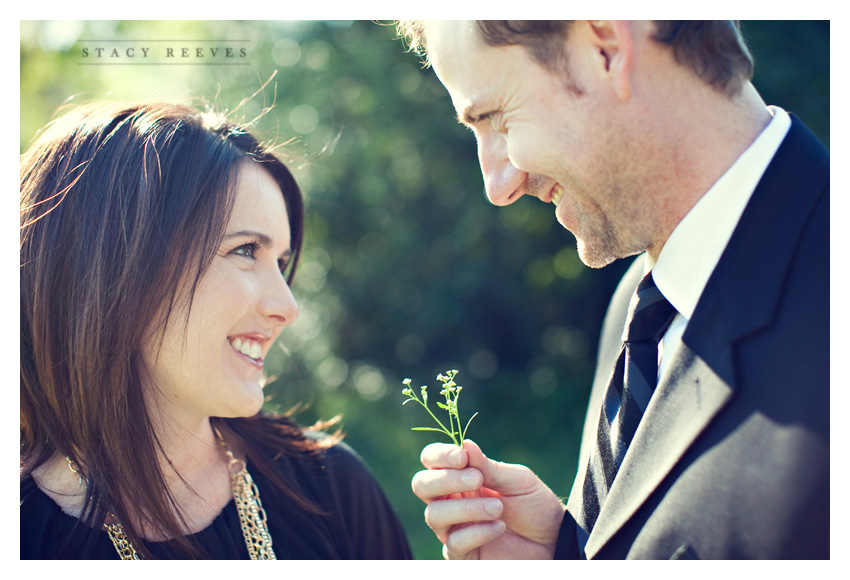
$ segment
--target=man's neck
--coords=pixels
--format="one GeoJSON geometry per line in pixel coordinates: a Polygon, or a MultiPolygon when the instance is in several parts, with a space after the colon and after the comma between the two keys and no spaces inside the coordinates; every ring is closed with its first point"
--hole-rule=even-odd
{"type": "Polygon", "coordinates": [[[730,98],[706,86],[702,95],[696,92],[681,100],[669,119],[664,120],[671,159],[668,175],[673,175],[666,191],[662,192],[660,219],[656,232],[655,243],[646,251],[656,261],[664,244],[677,225],[711,187],[752,143],[770,122],[771,117],[764,103],[749,81],[737,96],[730,98]]]}

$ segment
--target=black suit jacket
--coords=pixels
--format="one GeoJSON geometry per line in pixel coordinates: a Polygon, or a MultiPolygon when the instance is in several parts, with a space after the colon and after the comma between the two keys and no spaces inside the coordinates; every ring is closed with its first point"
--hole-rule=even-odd
{"type": "Polygon", "coordinates": [[[791,128],[755,190],[696,307],[666,376],[659,383],[583,551],[579,548],[574,517],[581,508],[581,486],[598,421],[601,399],[619,350],[627,305],[642,275],[643,257],[636,259],[616,290],[603,326],[597,370],[591,394],[576,479],[560,533],[556,557],[621,558],[695,558],[724,559],[829,558],[829,153],[794,115],[791,128]]]}

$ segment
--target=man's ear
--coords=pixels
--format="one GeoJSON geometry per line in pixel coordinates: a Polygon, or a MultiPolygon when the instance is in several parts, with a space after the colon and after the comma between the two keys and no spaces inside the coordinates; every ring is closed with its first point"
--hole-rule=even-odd
{"type": "Polygon", "coordinates": [[[631,96],[631,72],[633,56],[633,36],[629,21],[588,21],[588,28],[591,41],[599,52],[600,60],[605,69],[605,75],[609,78],[614,93],[620,100],[627,101],[631,96]]]}

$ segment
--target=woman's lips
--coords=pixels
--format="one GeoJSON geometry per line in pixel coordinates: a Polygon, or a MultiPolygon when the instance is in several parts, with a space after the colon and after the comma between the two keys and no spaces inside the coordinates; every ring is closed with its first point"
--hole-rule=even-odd
{"type": "Polygon", "coordinates": [[[233,350],[242,358],[257,367],[262,368],[264,363],[262,356],[262,346],[260,341],[247,337],[228,337],[228,342],[233,350]]]}

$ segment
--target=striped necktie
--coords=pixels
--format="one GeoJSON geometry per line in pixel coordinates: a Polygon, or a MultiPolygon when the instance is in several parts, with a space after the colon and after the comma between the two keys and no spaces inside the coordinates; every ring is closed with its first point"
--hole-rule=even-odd
{"type": "Polygon", "coordinates": [[[630,302],[625,330],[622,338],[624,342],[606,391],[600,415],[596,445],[591,451],[583,487],[583,509],[578,519],[580,527],[589,535],[596,521],[602,506],[657,383],[658,361],[658,343],[670,324],[676,311],[658,290],[650,273],[643,278],[630,302]]]}

